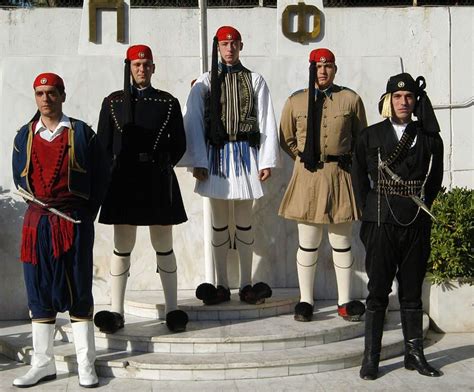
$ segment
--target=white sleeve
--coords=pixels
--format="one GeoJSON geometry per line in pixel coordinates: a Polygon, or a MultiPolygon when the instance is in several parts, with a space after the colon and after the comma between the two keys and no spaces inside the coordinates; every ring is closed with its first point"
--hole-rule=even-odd
{"type": "Polygon", "coordinates": [[[176,166],[194,168],[200,167],[204,168],[208,168],[207,148],[205,136],[205,105],[206,97],[209,93],[210,89],[210,82],[209,73],[205,73],[197,79],[192,88],[183,111],[183,118],[186,137],[186,152],[176,166]]]}
{"type": "Polygon", "coordinates": [[[253,86],[257,104],[257,114],[259,129],[261,134],[259,154],[259,169],[272,168],[280,166],[280,149],[278,137],[278,132],[270,93],[267,85],[262,76],[256,73],[252,73],[253,86]]]}

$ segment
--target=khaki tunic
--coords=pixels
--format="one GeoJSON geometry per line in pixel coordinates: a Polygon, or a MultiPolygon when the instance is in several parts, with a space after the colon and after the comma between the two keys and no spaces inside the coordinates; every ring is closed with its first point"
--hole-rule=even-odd
{"type": "MultiPolygon", "coordinates": [[[[324,224],[348,222],[358,219],[360,215],[356,205],[350,173],[340,168],[337,162],[325,163],[314,172],[307,171],[298,156],[298,152],[303,152],[306,139],[307,121],[308,92],[306,89],[293,94],[286,102],[282,113],[280,127],[282,148],[295,160],[293,174],[280,206],[279,215],[291,219],[303,222],[324,224]]],[[[365,111],[361,98],[354,92],[343,87],[333,85],[332,92],[326,99],[323,106],[320,139],[321,155],[342,155],[350,153],[357,133],[367,126],[365,111]]]]}

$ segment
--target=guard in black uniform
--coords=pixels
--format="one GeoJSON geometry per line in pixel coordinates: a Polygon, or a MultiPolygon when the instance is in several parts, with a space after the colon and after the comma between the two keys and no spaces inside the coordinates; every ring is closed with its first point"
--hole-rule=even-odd
{"type": "Polygon", "coordinates": [[[171,331],[179,332],[185,329],[188,319],[186,313],[177,309],[177,269],[172,240],[172,225],[179,224],[187,220],[179,187],[173,168],[185,152],[186,142],[181,111],[178,100],[168,93],[151,87],[151,77],[155,70],[151,49],[144,45],[134,45],[127,50],[125,62],[125,78],[124,89],[113,93],[104,99],[98,125],[98,136],[109,155],[111,171],[111,183],[99,217],[99,223],[114,224],[114,248],[111,264],[111,311],[99,311],[94,318],[95,325],[107,333],[113,333],[124,326],[124,297],[130,266],[130,256],[135,244],[137,226],[149,226],[151,242],[156,252],[157,271],[160,275],[166,302],[166,324],[171,331]]]}
{"type": "Polygon", "coordinates": [[[432,107],[424,89],[426,85],[424,78],[419,76],[415,81],[407,72],[390,77],[385,94],[380,98],[379,111],[386,119],[362,131],[356,145],[352,169],[353,183],[357,201],[363,212],[360,236],[366,250],[366,270],[369,277],[365,331],[365,351],[360,375],[362,379],[373,380],[377,378],[384,318],[393,279],[397,276],[402,326],[405,343],[404,368],[417,371],[422,375],[435,377],[441,374],[427,363],[423,353],[422,309],[421,292],[430,250],[431,217],[429,209],[441,187],[443,172],[443,148],[439,126],[432,107]],[[412,113],[416,116],[418,121],[412,121],[412,113]]]}

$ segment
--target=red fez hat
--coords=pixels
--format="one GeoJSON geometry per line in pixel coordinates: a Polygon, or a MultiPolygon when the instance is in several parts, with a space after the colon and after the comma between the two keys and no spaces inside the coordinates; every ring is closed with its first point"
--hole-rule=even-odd
{"type": "Polygon", "coordinates": [[[335,63],[335,56],[329,49],[323,48],[312,50],[309,57],[309,61],[312,62],[331,63],[335,63]]]}
{"type": "Polygon", "coordinates": [[[222,26],[217,30],[216,35],[218,41],[229,40],[241,40],[241,36],[238,30],[231,26],[222,26]]]}
{"type": "Polygon", "coordinates": [[[149,60],[153,62],[153,57],[151,49],[148,46],[144,45],[134,45],[130,47],[129,47],[127,51],[126,56],[127,60],[131,61],[139,59],[145,59],[149,60]]]}
{"type": "Polygon", "coordinates": [[[41,73],[36,77],[34,81],[33,86],[34,89],[39,86],[52,86],[58,88],[59,90],[64,91],[64,83],[61,77],[56,74],[52,73],[41,73]]]}

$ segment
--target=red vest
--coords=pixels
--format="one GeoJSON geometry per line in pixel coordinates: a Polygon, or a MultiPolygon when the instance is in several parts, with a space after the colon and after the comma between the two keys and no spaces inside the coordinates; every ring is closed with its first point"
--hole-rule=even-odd
{"type": "Polygon", "coordinates": [[[68,189],[68,132],[65,130],[51,142],[44,140],[39,133],[34,134],[31,155],[30,178],[30,182],[34,195],[39,198],[65,198],[73,196],[68,189]]]}
{"type": "MultiPolygon", "coordinates": [[[[29,180],[34,196],[41,200],[76,198],[68,189],[68,163],[69,159],[68,148],[68,131],[64,130],[61,134],[50,142],[43,139],[37,132],[34,136],[31,151],[31,160],[29,174],[29,180]]],[[[22,262],[30,262],[34,265],[38,263],[37,245],[38,237],[37,230],[39,221],[43,215],[48,215],[50,227],[53,255],[57,259],[71,248],[74,241],[74,227],[72,223],[30,203],[25,215],[22,233],[21,258],[22,262]]]]}

